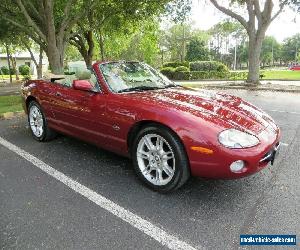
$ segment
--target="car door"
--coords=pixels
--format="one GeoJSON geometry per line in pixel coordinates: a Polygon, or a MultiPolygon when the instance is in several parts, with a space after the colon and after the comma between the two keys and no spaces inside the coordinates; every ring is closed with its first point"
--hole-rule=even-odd
{"type": "Polygon", "coordinates": [[[52,107],[53,112],[61,130],[65,133],[74,136],[83,140],[91,142],[101,146],[106,144],[106,137],[105,132],[108,126],[105,119],[106,113],[106,95],[99,91],[95,92],[76,90],[70,86],[60,85],[58,84],[52,107]]]}

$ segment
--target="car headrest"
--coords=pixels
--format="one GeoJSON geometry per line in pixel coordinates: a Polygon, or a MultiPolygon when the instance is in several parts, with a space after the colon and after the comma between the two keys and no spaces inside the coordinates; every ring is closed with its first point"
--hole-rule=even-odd
{"type": "Polygon", "coordinates": [[[75,75],[78,80],[89,80],[91,77],[91,71],[87,70],[80,70],[82,71],[77,71],[75,75]]]}

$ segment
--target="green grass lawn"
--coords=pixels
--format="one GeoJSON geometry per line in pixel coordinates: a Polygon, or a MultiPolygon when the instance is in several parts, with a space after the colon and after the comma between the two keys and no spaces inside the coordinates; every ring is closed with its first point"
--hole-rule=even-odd
{"type": "MultiPolygon", "coordinates": [[[[260,74],[264,75],[262,79],[263,80],[299,80],[300,82],[300,71],[284,70],[263,70],[259,71],[261,72],[260,74]]],[[[245,80],[245,77],[247,76],[241,76],[241,75],[234,78],[236,80],[245,80]]],[[[236,71],[237,72],[242,72],[246,73],[249,71],[244,70],[242,71],[236,71]]],[[[231,71],[231,72],[235,72],[235,71],[231,71]]]]}
{"type": "Polygon", "coordinates": [[[261,72],[266,76],[262,78],[264,79],[281,80],[300,80],[300,71],[284,70],[268,70],[261,72]]]}
{"type": "MultiPolygon", "coordinates": [[[[5,79],[3,80],[7,80],[11,77],[8,75],[1,75],[0,73],[0,80],[5,79]]],[[[15,78],[15,75],[12,75],[12,79],[15,80],[16,76],[15,78]]]]}
{"type": "Polygon", "coordinates": [[[2,114],[8,112],[12,112],[21,111],[23,110],[21,102],[21,97],[19,96],[0,96],[0,114],[2,114]]]}

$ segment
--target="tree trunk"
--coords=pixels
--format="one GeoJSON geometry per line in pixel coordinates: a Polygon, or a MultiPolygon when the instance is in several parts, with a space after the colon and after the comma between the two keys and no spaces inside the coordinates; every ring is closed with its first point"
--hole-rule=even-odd
{"type": "MultiPolygon", "coordinates": [[[[86,32],[85,36],[87,43],[88,47],[85,60],[86,65],[88,69],[91,69],[92,67],[94,52],[94,47],[95,47],[93,38],[93,34],[92,30],[90,30],[86,32]]],[[[104,58],[104,55],[103,56],[104,58]]]]}
{"type": "Polygon", "coordinates": [[[247,82],[256,84],[259,83],[259,69],[260,53],[262,46],[262,42],[264,38],[266,31],[268,27],[275,18],[282,12],[284,7],[288,1],[283,1],[279,5],[279,9],[272,15],[274,4],[275,1],[269,0],[264,1],[263,8],[262,7],[262,1],[257,0],[253,0],[235,1],[241,4],[245,4],[248,14],[248,19],[246,19],[241,15],[233,10],[229,7],[220,5],[220,1],[216,0],[209,0],[217,9],[240,22],[242,26],[246,29],[249,36],[249,72],[247,82]]]}
{"type": "Polygon", "coordinates": [[[85,34],[80,35],[78,34],[73,37],[70,38],[70,44],[76,47],[80,53],[84,60],[88,69],[91,69],[93,61],[95,44],[94,42],[93,31],[91,30],[89,30],[84,33],[85,34]]]}
{"type": "Polygon", "coordinates": [[[104,42],[102,32],[100,29],[99,34],[99,43],[101,56],[101,60],[104,61],[105,56],[104,47],[104,42]]]}
{"type": "Polygon", "coordinates": [[[260,56],[262,45],[263,40],[264,36],[260,36],[254,35],[249,37],[249,70],[248,77],[246,82],[250,84],[259,84],[260,76],[259,72],[260,68],[260,56]]]}
{"type": "Polygon", "coordinates": [[[37,79],[41,79],[42,77],[42,67],[43,53],[43,49],[41,45],[40,47],[39,58],[39,62],[37,62],[31,49],[31,46],[26,42],[29,40],[24,40],[22,41],[24,45],[30,54],[31,58],[31,59],[35,65],[37,70],[37,79]]]}
{"type": "Polygon", "coordinates": [[[182,49],[181,58],[181,62],[184,62],[185,61],[186,53],[186,34],[185,25],[184,23],[180,24],[182,25],[183,32],[182,43],[182,49]]]}
{"type": "Polygon", "coordinates": [[[9,60],[10,57],[9,48],[7,44],[5,44],[7,56],[7,60],[9,73],[10,79],[10,84],[12,84],[12,80],[11,69],[10,58],[9,60]]]}
{"type": "Polygon", "coordinates": [[[61,46],[57,46],[54,44],[50,44],[49,42],[46,53],[48,58],[49,63],[51,72],[54,74],[63,74],[64,68],[63,60],[64,56],[65,53],[64,48],[61,44],[61,46]]]}
{"type": "Polygon", "coordinates": [[[40,79],[42,78],[43,68],[43,50],[41,46],[40,47],[39,56],[39,60],[37,68],[37,78],[40,79]]]}
{"type": "Polygon", "coordinates": [[[15,71],[16,80],[19,81],[19,70],[17,66],[16,59],[16,57],[13,58],[14,63],[15,71]]]}
{"type": "Polygon", "coordinates": [[[17,68],[16,62],[16,58],[11,55],[10,54],[10,59],[12,68],[15,73],[16,79],[18,82],[19,78],[19,72],[17,68]]]}

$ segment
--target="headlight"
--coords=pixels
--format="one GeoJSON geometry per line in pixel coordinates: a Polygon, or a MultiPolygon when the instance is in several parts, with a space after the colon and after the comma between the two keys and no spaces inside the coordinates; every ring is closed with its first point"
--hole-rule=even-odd
{"type": "Polygon", "coordinates": [[[235,129],[229,129],[222,131],[219,135],[219,142],[226,147],[231,148],[246,148],[254,146],[258,144],[259,143],[259,139],[255,136],[235,129]]]}

